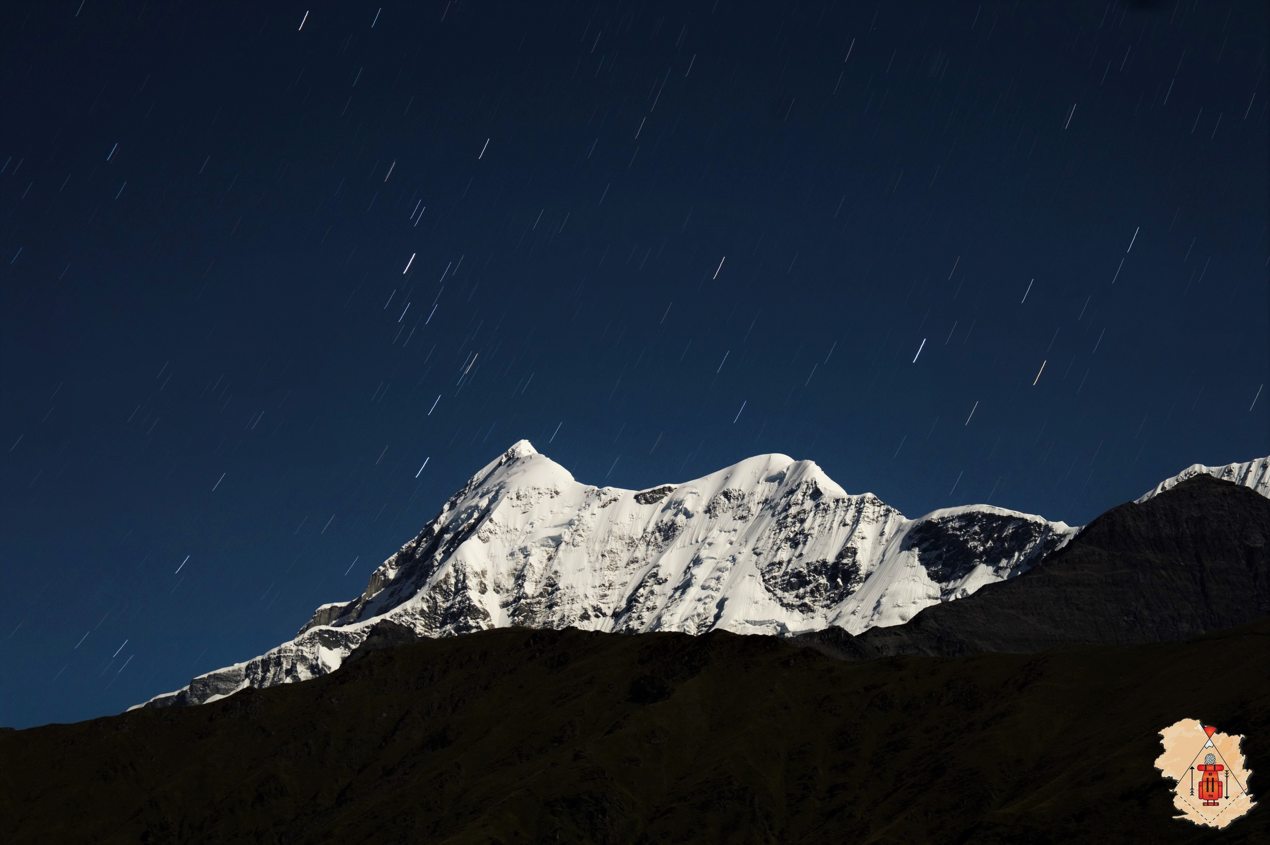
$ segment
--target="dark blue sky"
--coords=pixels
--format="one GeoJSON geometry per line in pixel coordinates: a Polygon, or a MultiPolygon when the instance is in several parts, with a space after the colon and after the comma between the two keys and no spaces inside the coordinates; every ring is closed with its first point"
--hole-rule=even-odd
{"type": "Polygon", "coordinates": [[[6,4],[0,15],[0,507],[0,587],[6,599],[0,683],[0,725],[67,721],[112,712],[291,637],[317,604],[358,594],[372,568],[414,534],[478,467],[522,437],[587,481],[636,488],[699,476],[753,454],[772,451],[813,459],[850,492],[873,491],[911,516],[945,505],[987,501],[1079,524],[1193,462],[1222,463],[1270,453],[1268,371],[1266,11],[1263,3],[384,3],[148,3],[63,0],[6,4]]]}

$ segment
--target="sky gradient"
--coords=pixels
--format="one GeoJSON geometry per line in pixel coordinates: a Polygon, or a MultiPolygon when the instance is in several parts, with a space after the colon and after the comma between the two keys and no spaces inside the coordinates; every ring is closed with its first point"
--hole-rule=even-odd
{"type": "Polygon", "coordinates": [[[873,491],[911,517],[950,504],[986,502],[1080,524],[1194,462],[1220,464],[1270,453],[1268,376],[1266,11],[1263,3],[400,3],[70,3],[8,3],[0,14],[3,129],[0,139],[0,587],[9,601],[0,674],[0,726],[75,720],[114,712],[290,638],[318,604],[356,596],[374,567],[416,533],[474,471],[522,437],[586,482],[634,488],[690,479],[765,451],[812,459],[849,492],[873,491]]]}

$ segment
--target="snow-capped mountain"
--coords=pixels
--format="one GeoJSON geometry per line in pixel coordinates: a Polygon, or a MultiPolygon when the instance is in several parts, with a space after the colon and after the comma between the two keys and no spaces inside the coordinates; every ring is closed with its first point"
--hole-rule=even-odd
{"type": "Polygon", "coordinates": [[[351,601],[320,606],[296,638],[257,657],[195,678],[188,687],[152,699],[151,705],[204,703],[243,689],[297,681],[334,671],[376,623],[389,619],[423,636],[436,637],[507,626],[638,632],[669,630],[697,634],[717,628],[743,633],[792,634],[837,625],[850,632],[903,623],[927,606],[964,597],[984,585],[1011,577],[1068,541],[1078,530],[1063,523],[987,505],[948,508],[911,520],[870,493],[848,494],[814,463],[776,454],[759,455],[696,480],[637,491],[586,485],[522,440],[478,472],[422,531],[374,571],[363,594],[351,601]]]}
{"type": "Polygon", "coordinates": [[[1198,475],[1205,474],[1249,488],[1264,496],[1270,497],[1270,456],[1257,459],[1214,467],[1197,464],[1193,464],[1174,476],[1163,481],[1134,501],[1141,503],[1171,488],[1181,482],[1198,475]]]}

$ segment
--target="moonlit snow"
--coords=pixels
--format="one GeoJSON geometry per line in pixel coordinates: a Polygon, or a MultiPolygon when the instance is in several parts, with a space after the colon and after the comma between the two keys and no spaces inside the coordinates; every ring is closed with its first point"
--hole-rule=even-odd
{"type": "Polygon", "coordinates": [[[448,636],[495,627],[518,626],[629,632],[674,631],[697,634],[718,628],[739,633],[792,634],[838,625],[852,632],[905,622],[926,606],[962,597],[1025,569],[1036,559],[1066,542],[1076,531],[1064,523],[986,505],[943,509],[912,521],[870,493],[848,494],[814,463],[778,454],[759,455],[695,480],[638,491],[584,484],[522,439],[472,477],[424,530],[375,570],[364,593],[352,601],[321,605],[297,637],[254,659],[198,677],[188,688],[156,698],[156,703],[198,703],[242,689],[297,681],[334,671],[377,621],[389,619],[426,636],[448,636]]]}
{"type": "MultiPolygon", "coordinates": [[[[296,638],[250,660],[197,677],[188,687],[151,699],[155,705],[206,703],[244,689],[300,681],[335,671],[377,623],[387,619],[428,637],[452,636],[496,627],[575,628],[614,632],[676,631],[695,635],[718,629],[739,633],[787,635],[839,626],[854,634],[872,627],[902,624],[928,606],[965,597],[984,586],[1015,576],[1071,539],[1079,528],[987,504],[945,508],[911,520],[870,493],[849,494],[812,462],[777,454],[759,455],[698,479],[636,491],[583,484],[523,439],[480,470],[415,538],[377,567],[359,598],[320,605],[296,638]]],[[[1267,494],[1270,458],[1213,468],[1196,465],[1161,483],[1149,496],[1203,471],[1267,494]]]]}

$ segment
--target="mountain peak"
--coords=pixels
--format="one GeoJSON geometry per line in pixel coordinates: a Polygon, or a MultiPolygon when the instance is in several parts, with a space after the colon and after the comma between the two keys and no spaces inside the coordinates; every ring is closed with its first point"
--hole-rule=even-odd
{"type": "Polygon", "coordinates": [[[504,484],[520,487],[553,487],[573,481],[572,475],[563,467],[536,450],[526,438],[517,441],[473,475],[460,495],[477,490],[486,490],[504,484]]]}
{"type": "Polygon", "coordinates": [[[505,457],[512,458],[524,458],[540,454],[528,439],[520,439],[514,443],[503,453],[505,457]]]}

